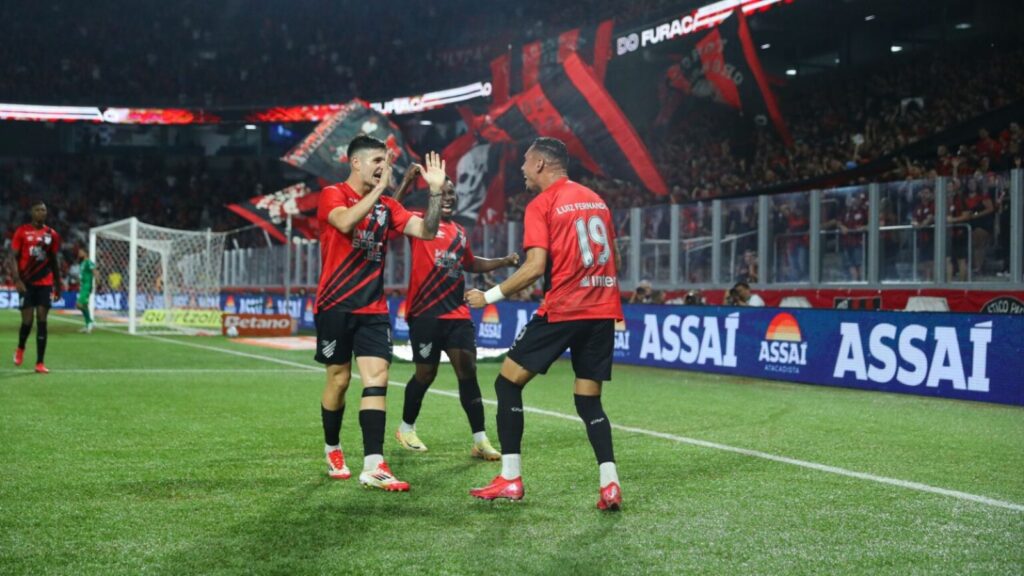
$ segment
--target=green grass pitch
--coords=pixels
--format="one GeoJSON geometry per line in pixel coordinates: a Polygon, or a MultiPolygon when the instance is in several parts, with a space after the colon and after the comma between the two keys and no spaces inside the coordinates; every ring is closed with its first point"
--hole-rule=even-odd
{"type": "MultiPolygon", "coordinates": [[[[11,363],[19,319],[15,312],[0,312],[3,362],[0,366],[0,574],[610,574],[1022,574],[1024,568],[1024,411],[1019,408],[621,366],[603,396],[615,433],[615,448],[625,500],[621,514],[596,511],[598,468],[572,404],[571,368],[563,361],[528,386],[523,462],[526,498],[518,504],[475,501],[466,491],[496,476],[500,465],[470,459],[470,434],[447,366],[425,400],[418,430],[431,452],[416,454],[401,451],[392,437],[401,415],[403,388],[390,389],[386,456],[396,474],[413,485],[407,494],[363,490],[355,479],[331,482],[325,474],[319,413],[323,374],[308,352],[272,351],[214,337],[132,337],[112,330],[79,335],[77,318],[51,318],[47,376],[34,374],[34,336],[21,369],[11,363]]],[[[362,463],[357,380],[349,391],[342,443],[355,472],[362,463]]],[[[485,399],[492,399],[497,364],[481,364],[479,376],[485,399]]],[[[412,365],[394,364],[390,380],[405,383],[412,365]]],[[[487,404],[488,432],[497,445],[493,404],[487,404]]]]}

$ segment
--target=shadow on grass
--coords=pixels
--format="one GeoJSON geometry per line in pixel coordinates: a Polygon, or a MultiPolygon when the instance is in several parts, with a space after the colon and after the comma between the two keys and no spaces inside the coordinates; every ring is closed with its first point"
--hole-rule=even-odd
{"type": "Polygon", "coordinates": [[[0,370],[0,380],[8,380],[25,379],[29,377],[41,378],[45,378],[46,375],[41,375],[34,372],[33,368],[29,367],[29,368],[14,369],[6,370],[8,369],[0,370]]]}

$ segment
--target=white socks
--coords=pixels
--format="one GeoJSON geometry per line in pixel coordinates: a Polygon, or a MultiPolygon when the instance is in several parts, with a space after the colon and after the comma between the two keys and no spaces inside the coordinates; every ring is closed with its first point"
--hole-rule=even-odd
{"type": "Polygon", "coordinates": [[[376,470],[378,465],[384,462],[384,457],[380,454],[373,454],[371,455],[366,455],[364,458],[364,464],[363,471],[371,471],[376,470]]]}
{"type": "Polygon", "coordinates": [[[616,466],[615,462],[607,462],[599,464],[600,478],[600,487],[603,488],[612,483],[619,483],[616,466]]]}
{"type": "Polygon", "coordinates": [[[325,444],[325,454],[327,454],[335,450],[341,450],[341,448],[340,444],[334,446],[325,444]]]}
{"type": "Polygon", "coordinates": [[[488,439],[485,431],[482,431],[473,433],[473,439],[474,443],[478,443],[488,439]]]}
{"type": "Polygon", "coordinates": [[[402,421],[399,428],[399,432],[406,433],[415,430],[415,424],[407,424],[406,422],[402,421]]]}
{"type": "Polygon", "coordinates": [[[507,480],[513,480],[521,476],[520,464],[521,464],[521,454],[503,454],[501,459],[502,463],[502,467],[501,476],[507,480]]]}

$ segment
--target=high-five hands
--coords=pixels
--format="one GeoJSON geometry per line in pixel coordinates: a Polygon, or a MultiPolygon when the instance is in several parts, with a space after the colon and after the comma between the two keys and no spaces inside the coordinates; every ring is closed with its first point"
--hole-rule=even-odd
{"type": "Polygon", "coordinates": [[[431,152],[426,155],[426,160],[422,175],[430,188],[431,194],[439,194],[446,179],[446,161],[442,160],[439,154],[435,152],[431,152]]]}

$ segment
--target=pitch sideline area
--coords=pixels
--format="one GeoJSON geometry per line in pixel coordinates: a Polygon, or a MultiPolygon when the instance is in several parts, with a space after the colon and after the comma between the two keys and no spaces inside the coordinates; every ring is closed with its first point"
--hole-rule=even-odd
{"type": "MultiPolygon", "coordinates": [[[[548,572],[559,568],[581,573],[777,572],[802,573],[1020,572],[1023,564],[1018,544],[1024,534],[1024,447],[1024,412],[1016,408],[726,378],[620,366],[606,392],[608,414],[619,427],[615,441],[627,500],[624,514],[611,518],[592,509],[596,494],[596,466],[572,406],[567,366],[560,364],[528,387],[524,466],[528,501],[515,507],[473,502],[465,491],[492,478],[498,467],[468,459],[468,429],[457,401],[434,394],[426,399],[419,429],[432,451],[423,455],[400,453],[389,436],[386,453],[395,471],[414,486],[408,496],[365,492],[352,482],[332,483],[323,478],[316,405],[322,378],[306,352],[257,350],[218,338],[134,338],[117,333],[76,334],[77,324],[52,321],[47,377],[7,365],[0,370],[6,487],[0,494],[0,522],[12,528],[0,534],[0,567],[5,574],[53,571],[45,559],[55,552],[67,558],[67,571],[110,572],[104,568],[235,572],[254,567],[227,551],[242,549],[263,569],[293,572],[365,566],[377,560],[402,573],[548,572]],[[73,462],[75,478],[53,473],[53,462],[73,462]]],[[[355,413],[348,413],[343,438],[349,458],[358,463],[362,450],[355,413]]],[[[443,369],[433,391],[454,398],[455,379],[443,369]]],[[[389,431],[398,423],[402,388],[390,392],[389,431]]],[[[496,366],[482,364],[480,382],[489,399],[496,366]]],[[[14,345],[17,315],[3,312],[0,323],[14,345]]],[[[396,364],[391,379],[398,384],[409,378],[411,366],[396,364]]],[[[487,417],[493,439],[493,406],[487,417]]],[[[34,341],[25,358],[34,359],[34,341]]]]}

